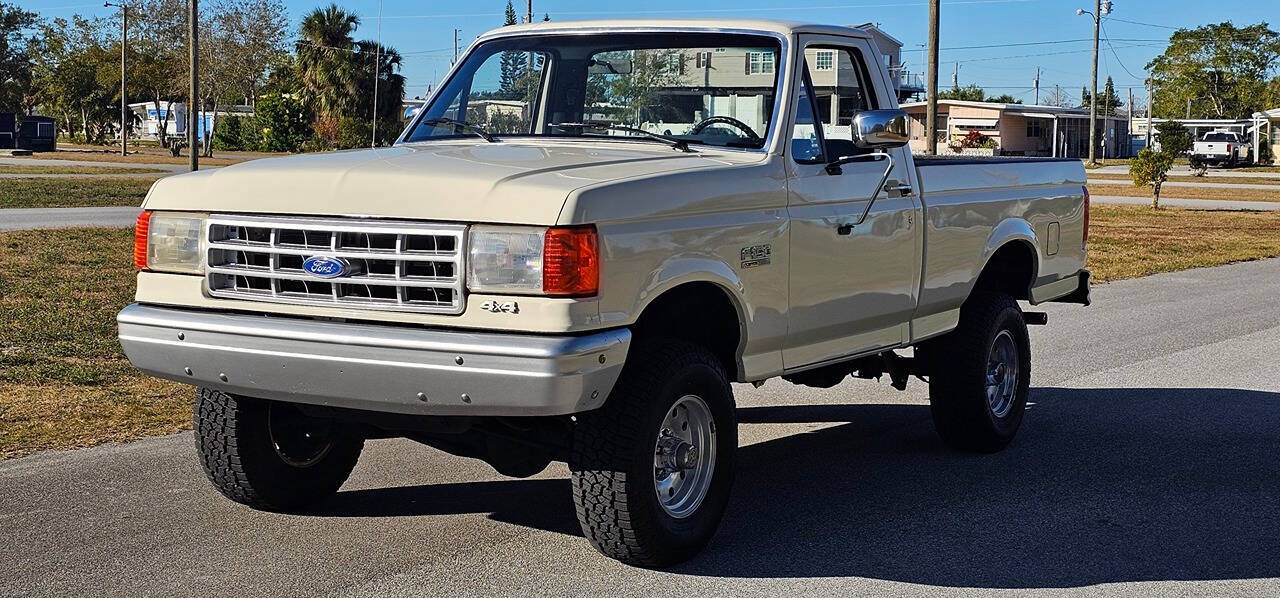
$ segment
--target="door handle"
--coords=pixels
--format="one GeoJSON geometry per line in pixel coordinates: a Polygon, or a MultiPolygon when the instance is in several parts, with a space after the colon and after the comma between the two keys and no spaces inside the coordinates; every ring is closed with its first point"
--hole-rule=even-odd
{"type": "Polygon", "coordinates": [[[891,181],[882,188],[887,194],[896,191],[902,196],[912,195],[913,191],[913,187],[908,183],[898,183],[891,181]]]}

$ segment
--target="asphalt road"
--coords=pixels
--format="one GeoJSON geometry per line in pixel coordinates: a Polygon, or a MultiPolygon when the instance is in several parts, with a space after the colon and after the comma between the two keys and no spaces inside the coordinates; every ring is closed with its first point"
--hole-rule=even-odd
{"type": "Polygon", "coordinates": [[[52,228],[83,227],[133,227],[140,211],[140,207],[85,207],[83,208],[32,208],[0,209],[0,230],[22,230],[52,228]]]}
{"type": "MultiPolygon", "coordinates": [[[[1163,191],[1159,202],[1162,207],[1170,207],[1200,210],[1244,211],[1280,211],[1280,201],[1219,200],[1178,198],[1168,195],[1177,191],[1163,191]]],[[[1101,204],[1115,204],[1149,206],[1151,202],[1151,197],[1117,196],[1112,196],[1091,192],[1091,201],[1101,204]]],[[[1098,190],[1105,194],[1105,187],[1098,190]]]]}
{"type": "Polygon", "coordinates": [[[1048,305],[1049,326],[1034,329],[1034,390],[1021,435],[1004,453],[981,457],[942,448],[931,429],[924,385],[915,381],[905,394],[881,384],[849,381],[833,389],[816,391],[772,379],[761,389],[736,386],[743,430],[735,497],[713,545],[699,559],[661,573],[626,567],[597,555],[579,535],[561,465],[529,480],[503,479],[481,464],[405,441],[371,441],[347,487],[314,514],[263,514],[227,502],[204,481],[188,434],[69,452],[47,453],[0,464],[0,595],[649,595],[904,595],[1041,594],[1280,595],[1280,296],[1280,259],[1127,280],[1096,288],[1093,307],[1048,305]]]}

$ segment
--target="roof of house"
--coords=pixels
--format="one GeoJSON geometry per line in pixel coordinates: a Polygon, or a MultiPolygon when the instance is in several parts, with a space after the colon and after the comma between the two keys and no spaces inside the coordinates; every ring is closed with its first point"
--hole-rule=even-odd
{"type": "Polygon", "coordinates": [[[903,42],[880,28],[877,23],[869,22],[855,26],[855,28],[863,30],[873,34],[881,36],[895,44],[899,47],[903,47],[903,42]]]}
{"type": "Polygon", "coordinates": [[[870,34],[864,30],[850,27],[825,24],[755,19],[609,19],[605,20],[557,21],[513,25],[496,28],[481,35],[480,39],[527,33],[578,32],[586,30],[687,30],[701,32],[744,33],[762,33],[788,36],[803,33],[838,35],[850,37],[869,38],[870,34]]]}
{"type": "MultiPolygon", "coordinates": [[[[1069,116],[1088,116],[1089,111],[1085,108],[1064,107],[1043,105],[1008,103],[944,99],[938,99],[938,105],[970,107],[992,109],[1021,115],[1038,117],[1069,116]]],[[[905,109],[926,106],[928,102],[922,101],[901,104],[901,108],[905,109]]],[[[1114,115],[1108,116],[1099,113],[1098,118],[1108,118],[1116,120],[1127,119],[1127,116],[1114,115]]]]}

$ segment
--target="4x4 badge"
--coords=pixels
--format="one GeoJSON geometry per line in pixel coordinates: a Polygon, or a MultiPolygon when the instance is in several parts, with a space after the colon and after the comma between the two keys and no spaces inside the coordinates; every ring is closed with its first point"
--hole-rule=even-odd
{"type": "Polygon", "coordinates": [[[514,301],[504,302],[500,302],[489,300],[481,304],[481,309],[494,313],[504,313],[517,314],[519,311],[518,303],[514,301]]]}

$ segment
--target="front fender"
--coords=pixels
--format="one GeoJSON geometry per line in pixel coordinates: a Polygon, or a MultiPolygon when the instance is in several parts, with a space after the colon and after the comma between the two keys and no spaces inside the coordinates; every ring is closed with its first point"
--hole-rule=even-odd
{"type": "Polygon", "coordinates": [[[672,256],[663,261],[646,279],[640,288],[632,315],[633,322],[652,301],[666,292],[683,284],[698,282],[710,282],[724,290],[738,312],[739,322],[746,321],[745,285],[733,267],[714,254],[686,253],[672,256]]]}

